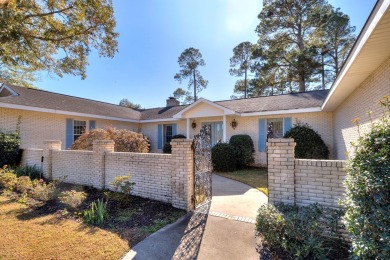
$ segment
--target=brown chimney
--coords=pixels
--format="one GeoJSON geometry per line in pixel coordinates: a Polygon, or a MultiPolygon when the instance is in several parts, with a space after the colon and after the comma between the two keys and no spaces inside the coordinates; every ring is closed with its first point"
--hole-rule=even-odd
{"type": "Polygon", "coordinates": [[[172,106],[176,106],[180,105],[180,101],[173,97],[169,97],[166,101],[166,106],[168,107],[172,106]]]}

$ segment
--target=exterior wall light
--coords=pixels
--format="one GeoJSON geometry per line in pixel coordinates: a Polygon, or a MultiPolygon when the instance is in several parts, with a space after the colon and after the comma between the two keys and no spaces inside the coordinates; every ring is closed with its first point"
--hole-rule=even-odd
{"type": "Polygon", "coordinates": [[[195,129],[197,125],[195,121],[196,120],[194,120],[191,125],[194,130],[195,130],[195,129]]]}
{"type": "Polygon", "coordinates": [[[234,129],[238,126],[238,122],[234,119],[233,120],[230,125],[232,125],[230,126],[234,129]]]}

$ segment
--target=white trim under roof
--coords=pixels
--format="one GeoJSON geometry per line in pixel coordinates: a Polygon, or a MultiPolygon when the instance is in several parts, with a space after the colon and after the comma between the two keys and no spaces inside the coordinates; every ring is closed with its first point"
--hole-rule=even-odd
{"type": "Polygon", "coordinates": [[[140,120],[125,119],[123,118],[114,117],[98,115],[82,113],[67,111],[53,109],[43,108],[34,107],[21,105],[6,103],[1,103],[0,101],[0,107],[7,108],[24,110],[29,111],[42,112],[55,114],[66,115],[74,116],[87,117],[100,119],[113,120],[125,122],[140,123],[140,120]]]}
{"type": "Polygon", "coordinates": [[[177,118],[178,119],[184,118],[182,114],[190,110],[196,106],[201,103],[204,103],[219,109],[223,110],[225,116],[226,115],[237,115],[238,113],[232,110],[220,105],[206,99],[202,98],[200,98],[195,102],[190,105],[173,116],[173,118],[177,118]]]}
{"type": "MultiPolygon", "coordinates": [[[[361,33],[343,66],[334,83],[321,108],[326,111],[331,111],[334,109],[343,101],[363,82],[366,77],[363,79],[357,79],[357,83],[352,84],[348,82],[346,76],[356,61],[365,57],[361,56],[368,56],[366,48],[364,52],[362,51],[370,37],[378,25],[381,20],[388,9],[390,5],[390,0],[379,0],[376,4],[372,12],[361,33]]],[[[364,71],[367,73],[372,73],[380,64],[378,60],[377,64],[371,64],[370,71],[364,71]]],[[[350,79],[356,77],[356,75],[353,75],[347,78],[350,79]]],[[[389,45],[385,46],[387,43],[383,43],[384,48],[388,48],[389,45]]],[[[382,62],[388,57],[384,55],[382,62]]],[[[372,48],[376,48],[376,46],[371,46],[372,48]]]]}
{"type": "Polygon", "coordinates": [[[257,112],[241,113],[241,117],[260,116],[272,115],[285,114],[290,114],[305,113],[320,112],[322,111],[321,107],[313,107],[309,108],[293,109],[284,110],[280,110],[268,111],[257,112]]]}
{"type": "Polygon", "coordinates": [[[5,89],[9,91],[11,94],[11,96],[18,96],[18,93],[17,93],[12,89],[3,83],[0,88],[0,93],[5,89]]]}
{"type": "Polygon", "coordinates": [[[181,119],[175,118],[164,118],[162,119],[153,119],[139,120],[139,123],[146,123],[161,122],[179,121],[181,119]]]}

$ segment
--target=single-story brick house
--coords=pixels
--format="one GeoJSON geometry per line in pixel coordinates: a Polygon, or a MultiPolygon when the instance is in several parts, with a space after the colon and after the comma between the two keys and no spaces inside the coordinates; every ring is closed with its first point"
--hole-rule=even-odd
{"type": "Polygon", "coordinates": [[[169,97],[166,107],[136,110],[106,103],[39,90],[24,88],[8,84],[0,84],[0,130],[14,131],[19,124],[21,135],[21,148],[42,148],[44,140],[62,140],[62,149],[68,148],[84,129],[100,128],[110,126],[141,132],[150,138],[152,152],[162,152],[163,145],[175,134],[183,134],[191,139],[198,132],[202,125],[207,124],[211,125],[213,144],[220,140],[227,142],[233,134],[249,134],[255,143],[255,154],[256,164],[266,164],[265,147],[267,125],[273,121],[274,135],[281,136],[297,121],[308,124],[320,134],[329,148],[332,159],[345,159],[347,151],[351,150],[350,143],[358,137],[357,127],[350,121],[359,116],[361,132],[367,131],[371,124],[367,112],[372,111],[371,117],[375,120],[381,116],[382,110],[378,105],[378,101],[390,93],[390,0],[383,0],[377,2],[331,89],[256,98],[220,101],[210,101],[202,98],[190,105],[184,106],[179,105],[177,100],[169,97]],[[237,123],[236,128],[232,127],[232,121],[237,123]]]}

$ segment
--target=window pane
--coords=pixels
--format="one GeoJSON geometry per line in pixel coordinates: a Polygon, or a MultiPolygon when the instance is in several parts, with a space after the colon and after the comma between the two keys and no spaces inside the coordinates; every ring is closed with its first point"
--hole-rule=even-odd
{"type": "Polygon", "coordinates": [[[167,143],[169,143],[172,139],[172,125],[164,125],[164,144],[167,143]]]}
{"type": "Polygon", "coordinates": [[[74,124],[74,141],[76,141],[86,130],[86,121],[76,121],[75,119],[74,124]]]}
{"type": "Polygon", "coordinates": [[[271,125],[272,133],[267,133],[269,134],[269,138],[283,138],[283,119],[281,118],[279,119],[268,119],[267,122],[268,128],[268,132],[270,129],[270,127],[271,125]]]}

